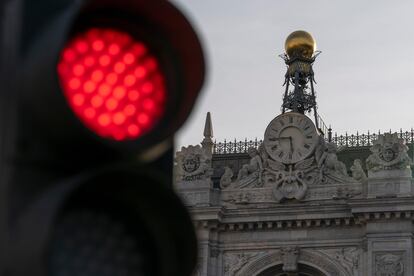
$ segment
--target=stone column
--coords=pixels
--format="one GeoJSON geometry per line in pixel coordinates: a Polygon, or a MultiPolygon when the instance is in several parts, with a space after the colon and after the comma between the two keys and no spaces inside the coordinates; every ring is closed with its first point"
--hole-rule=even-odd
{"type": "Polygon", "coordinates": [[[222,267],[222,253],[218,243],[218,233],[217,228],[212,225],[206,221],[197,221],[198,250],[198,263],[195,271],[193,276],[216,276],[221,275],[222,267]]]}

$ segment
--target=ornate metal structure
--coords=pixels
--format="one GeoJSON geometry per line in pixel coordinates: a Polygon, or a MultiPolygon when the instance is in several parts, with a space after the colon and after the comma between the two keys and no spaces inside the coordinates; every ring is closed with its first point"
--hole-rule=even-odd
{"type": "Polygon", "coordinates": [[[319,124],[314,86],[315,81],[312,66],[316,58],[320,53],[320,51],[315,51],[316,47],[316,43],[310,34],[304,31],[297,31],[289,35],[285,43],[285,47],[286,53],[279,56],[284,59],[287,66],[287,71],[285,75],[285,81],[283,85],[286,87],[285,90],[282,107],[282,114],[289,110],[300,113],[310,112],[313,108],[316,127],[321,131],[319,124]],[[293,90],[289,91],[290,84],[293,86],[293,90]]]}

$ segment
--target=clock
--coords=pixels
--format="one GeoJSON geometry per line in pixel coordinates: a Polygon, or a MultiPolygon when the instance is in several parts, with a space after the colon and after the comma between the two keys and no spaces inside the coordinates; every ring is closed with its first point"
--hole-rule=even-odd
{"type": "Polygon", "coordinates": [[[263,143],[266,151],[274,160],[287,164],[292,164],[302,160],[312,154],[318,142],[319,138],[316,128],[312,121],[306,116],[302,114],[293,112],[288,112],[278,116],[272,120],[266,129],[263,143]]]}

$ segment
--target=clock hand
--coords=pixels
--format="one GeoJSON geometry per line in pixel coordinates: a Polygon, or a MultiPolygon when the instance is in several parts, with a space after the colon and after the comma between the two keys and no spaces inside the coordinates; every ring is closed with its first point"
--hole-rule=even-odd
{"type": "Polygon", "coordinates": [[[289,137],[278,137],[270,138],[269,140],[273,141],[276,140],[291,139],[291,136],[287,136],[289,137]]]}
{"type": "Polygon", "coordinates": [[[291,153],[293,153],[293,144],[292,140],[293,140],[291,136],[289,136],[290,148],[291,153]]]}

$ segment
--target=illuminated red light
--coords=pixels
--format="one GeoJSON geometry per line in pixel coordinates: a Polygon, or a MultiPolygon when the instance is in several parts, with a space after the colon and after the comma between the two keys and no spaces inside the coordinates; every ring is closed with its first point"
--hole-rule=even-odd
{"type": "Polygon", "coordinates": [[[77,35],[68,43],[63,51],[57,69],[63,92],[72,110],[86,126],[100,136],[118,141],[135,139],[151,130],[157,123],[165,111],[166,90],[163,75],[159,68],[156,58],[150,54],[147,47],[142,43],[133,39],[128,33],[114,29],[94,28],[77,35]]]}

